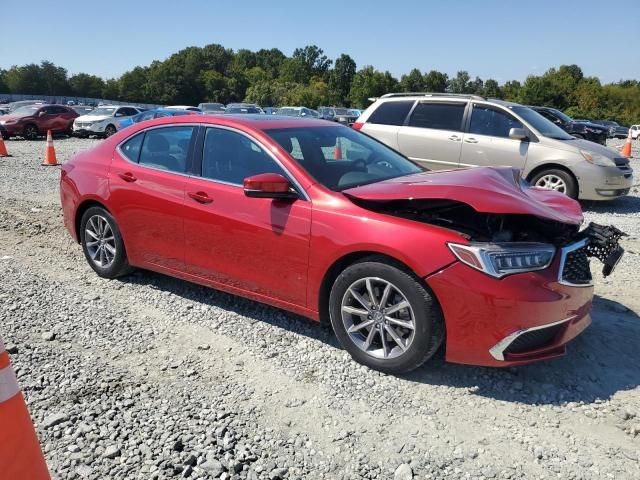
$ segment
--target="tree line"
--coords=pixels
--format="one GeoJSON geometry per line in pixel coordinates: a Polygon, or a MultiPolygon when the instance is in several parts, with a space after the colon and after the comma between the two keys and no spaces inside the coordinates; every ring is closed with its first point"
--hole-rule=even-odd
{"type": "Polygon", "coordinates": [[[276,48],[253,51],[242,49],[235,51],[216,44],[201,47],[187,47],[163,61],[155,61],[147,66],[138,66],[116,78],[106,79],[86,73],[69,75],[66,69],[48,61],[0,69],[0,93],[47,95],[68,95],[155,104],[196,104],[207,101],[224,103],[244,101],[266,106],[301,105],[314,108],[320,105],[338,105],[362,108],[369,105],[369,98],[392,92],[442,92],[476,94],[525,104],[551,106],[562,110],[571,116],[614,120],[627,125],[640,122],[640,81],[628,80],[603,85],[597,77],[586,77],[578,65],[565,65],[550,69],[541,75],[530,75],[522,82],[513,79],[501,85],[494,79],[472,78],[467,71],[458,71],[454,77],[435,70],[424,72],[415,68],[398,79],[388,71],[380,71],[369,65],[358,69],[354,60],[346,53],[333,60],[327,57],[321,48],[313,45],[295,49],[290,57],[276,48]]]}

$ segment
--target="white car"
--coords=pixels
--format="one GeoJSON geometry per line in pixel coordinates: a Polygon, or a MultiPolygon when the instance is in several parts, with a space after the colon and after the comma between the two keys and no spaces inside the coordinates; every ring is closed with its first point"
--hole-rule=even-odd
{"type": "Polygon", "coordinates": [[[173,106],[168,106],[164,107],[164,108],[172,110],[185,110],[198,112],[202,112],[201,108],[193,106],[183,105],[175,105],[173,106]]]}
{"type": "Polygon", "coordinates": [[[130,106],[107,105],[100,106],[90,112],[89,114],[80,116],[75,119],[73,126],[73,131],[76,136],[83,137],[95,136],[104,137],[108,137],[114,134],[119,128],[118,120],[122,118],[138,114],[142,111],[138,107],[130,106]]]}
{"type": "Polygon", "coordinates": [[[630,127],[630,131],[632,139],[636,140],[636,139],[640,138],[640,125],[633,125],[630,127]]]}

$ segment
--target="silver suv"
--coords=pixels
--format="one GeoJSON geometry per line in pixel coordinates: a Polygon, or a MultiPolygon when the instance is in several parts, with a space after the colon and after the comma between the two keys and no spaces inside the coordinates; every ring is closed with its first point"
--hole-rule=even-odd
{"type": "Polygon", "coordinates": [[[574,138],[530,108],[517,104],[473,95],[399,93],[385,95],[374,102],[355,123],[354,127],[392,147],[411,159],[431,169],[446,169],[479,166],[510,166],[520,169],[524,178],[534,185],[562,192],[574,198],[589,200],[613,199],[628,194],[633,181],[633,173],[628,159],[621,156],[618,151],[589,141],[574,138]]]}

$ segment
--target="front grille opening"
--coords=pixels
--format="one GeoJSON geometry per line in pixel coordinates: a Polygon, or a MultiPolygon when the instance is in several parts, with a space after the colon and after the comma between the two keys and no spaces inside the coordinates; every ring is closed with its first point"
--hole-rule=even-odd
{"type": "Polygon", "coordinates": [[[592,278],[589,260],[586,249],[583,247],[566,254],[562,275],[563,280],[575,285],[588,285],[592,283],[592,278]]]}
{"type": "Polygon", "coordinates": [[[518,337],[504,350],[504,354],[519,354],[543,348],[553,343],[560,333],[566,327],[565,323],[561,323],[559,324],[536,330],[532,330],[523,334],[518,337]]]}

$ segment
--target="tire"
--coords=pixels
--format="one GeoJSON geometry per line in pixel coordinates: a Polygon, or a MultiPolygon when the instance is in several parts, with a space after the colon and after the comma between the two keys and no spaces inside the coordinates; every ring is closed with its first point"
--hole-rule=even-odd
{"type": "Polygon", "coordinates": [[[376,370],[391,374],[401,374],[417,368],[433,356],[443,342],[445,329],[442,314],[438,303],[422,282],[414,275],[383,257],[370,257],[345,269],[336,279],[330,293],[329,308],[332,327],[341,344],[357,362],[376,370]],[[369,304],[369,291],[373,291],[373,296],[379,306],[369,304]],[[387,301],[382,304],[388,284],[390,286],[387,301]],[[402,304],[408,305],[392,312],[392,307],[402,304]],[[361,302],[352,294],[354,290],[360,297],[361,302]],[[388,310],[385,316],[383,306],[388,310]],[[371,290],[367,284],[369,278],[371,290]],[[400,342],[396,341],[391,331],[400,342]]]}
{"type": "Polygon", "coordinates": [[[112,279],[128,274],[132,269],[127,260],[125,246],[117,224],[111,214],[105,209],[101,207],[91,207],[83,214],[80,224],[80,235],[81,243],[85,257],[91,267],[100,277],[112,279]]]}
{"type": "Polygon", "coordinates": [[[34,124],[28,124],[24,127],[22,135],[25,139],[30,140],[35,140],[39,137],[39,132],[38,127],[34,124]]]}
{"type": "Polygon", "coordinates": [[[543,188],[546,188],[559,191],[576,200],[578,196],[578,187],[575,178],[569,173],[560,169],[544,169],[531,178],[531,185],[543,188]]]}
{"type": "Polygon", "coordinates": [[[116,133],[116,127],[111,124],[109,124],[105,129],[104,134],[105,138],[107,138],[116,133]]]}
{"type": "Polygon", "coordinates": [[[65,134],[69,137],[73,137],[74,132],[73,129],[73,122],[71,122],[68,126],[68,127],[65,132],[65,134]]]}

